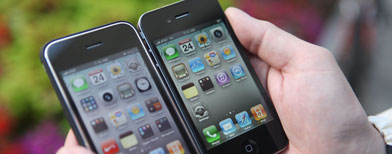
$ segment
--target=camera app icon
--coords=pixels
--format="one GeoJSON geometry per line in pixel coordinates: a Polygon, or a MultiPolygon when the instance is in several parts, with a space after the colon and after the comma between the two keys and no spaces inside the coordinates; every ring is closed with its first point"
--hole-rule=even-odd
{"type": "Polygon", "coordinates": [[[107,89],[105,90],[100,92],[99,95],[100,97],[103,101],[105,105],[111,105],[115,103],[115,99],[113,91],[111,89],[107,89]]]}
{"type": "Polygon", "coordinates": [[[212,35],[214,40],[219,41],[220,41],[224,40],[225,36],[223,29],[220,25],[219,27],[216,27],[210,30],[211,35],[212,35]]]}

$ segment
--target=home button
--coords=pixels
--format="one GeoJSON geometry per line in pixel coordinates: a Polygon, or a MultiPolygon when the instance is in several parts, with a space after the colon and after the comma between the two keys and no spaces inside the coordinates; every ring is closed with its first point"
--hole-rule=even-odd
{"type": "Polygon", "coordinates": [[[243,153],[248,154],[257,154],[259,149],[258,150],[258,146],[257,143],[253,140],[249,139],[247,140],[243,143],[242,148],[243,153]]]}

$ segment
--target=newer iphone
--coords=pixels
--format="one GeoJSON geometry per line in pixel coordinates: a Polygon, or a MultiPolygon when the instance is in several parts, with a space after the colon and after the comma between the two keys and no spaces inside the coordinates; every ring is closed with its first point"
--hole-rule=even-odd
{"type": "Polygon", "coordinates": [[[181,114],[185,117],[185,121],[196,141],[199,149],[208,154],[219,153],[275,153],[281,151],[288,145],[288,141],[274,107],[259,80],[247,57],[246,51],[235,35],[217,0],[186,0],[143,14],[139,20],[139,26],[144,36],[157,65],[163,77],[169,86],[170,91],[178,103],[181,114]]]}
{"type": "Polygon", "coordinates": [[[155,68],[146,52],[141,39],[132,25],[126,22],[116,22],[52,41],[46,45],[41,53],[41,59],[63,106],[65,112],[79,143],[86,146],[95,152],[100,154],[131,153],[140,153],[159,154],[168,153],[172,154],[195,153],[192,143],[188,138],[189,134],[186,130],[174,107],[173,102],[155,68]]]}

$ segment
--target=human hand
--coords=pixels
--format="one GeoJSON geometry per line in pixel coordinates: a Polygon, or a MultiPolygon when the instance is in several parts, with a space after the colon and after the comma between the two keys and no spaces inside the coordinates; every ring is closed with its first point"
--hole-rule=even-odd
{"type": "Polygon", "coordinates": [[[267,22],[255,19],[238,9],[234,8],[228,8],[225,13],[242,45],[250,52],[250,59],[259,77],[267,88],[282,123],[284,129],[289,139],[289,147],[283,152],[289,154],[358,154],[373,153],[371,154],[385,153],[385,145],[380,134],[377,131],[368,121],[367,117],[357,98],[331,53],[327,50],[321,47],[305,42],[267,22]]]}
{"type": "Polygon", "coordinates": [[[70,130],[66,138],[64,146],[59,149],[56,154],[93,154],[93,152],[92,152],[86,148],[79,145],[74,134],[72,130],[70,130]]]}

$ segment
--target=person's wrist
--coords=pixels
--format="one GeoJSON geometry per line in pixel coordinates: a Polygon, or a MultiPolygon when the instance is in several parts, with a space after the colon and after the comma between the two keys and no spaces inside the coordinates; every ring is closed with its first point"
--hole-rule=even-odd
{"type": "MultiPolygon", "coordinates": [[[[369,142],[375,144],[373,145],[374,149],[370,149],[370,150],[374,150],[375,152],[375,154],[387,154],[386,149],[386,145],[382,136],[380,133],[376,128],[372,127],[373,138],[375,139],[369,141],[369,142]]],[[[372,153],[372,151],[369,152],[372,153]]]]}
{"type": "Polygon", "coordinates": [[[384,142],[386,146],[386,152],[387,154],[391,154],[392,152],[392,120],[390,115],[392,115],[392,109],[385,111],[375,116],[369,116],[368,119],[369,121],[379,133],[383,138],[384,142]]]}
{"type": "Polygon", "coordinates": [[[364,154],[387,154],[386,151],[386,146],[382,136],[381,135],[377,130],[378,129],[374,128],[369,122],[369,127],[360,134],[356,134],[358,135],[357,138],[353,139],[350,146],[352,151],[351,153],[364,154]]]}

